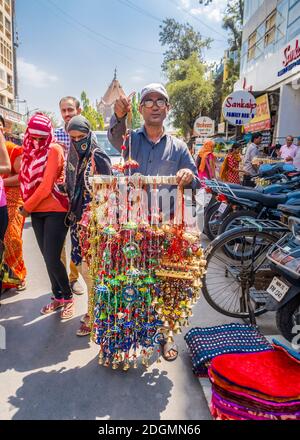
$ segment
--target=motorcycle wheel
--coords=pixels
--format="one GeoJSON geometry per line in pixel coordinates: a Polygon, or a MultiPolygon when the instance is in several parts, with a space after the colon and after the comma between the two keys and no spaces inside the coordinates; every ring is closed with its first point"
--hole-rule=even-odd
{"type": "Polygon", "coordinates": [[[258,214],[258,213],[252,210],[240,210],[231,213],[226,217],[220,226],[218,231],[219,235],[220,235],[229,230],[234,228],[243,226],[241,222],[241,220],[246,218],[247,217],[257,218],[258,214]]]}
{"type": "MultiPolygon", "coordinates": [[[[242,225],[242,219],[249,217],[253,218],[257,218],[258,214],[254,211],[248,210],[243,210],[239,211],[233,212],[226,217],[219,228],[218,233],[220,235],[232,229],[244,226],[242,225]]],[[[225,254],[229,257],[239,258],[239,254],[235,251],[236,244],[240,241],[237,238],[236,242],[233,241],[224,247],[225,254]]]]}
{"type": "Polygon", "coordinates": [[[210,226],[210,222],[217,219],[222,214],[218,212],[218,211],[220,204],[221,203],[217,202],[215,204],[208,208],[206,212],[205,211],[204,224],[204,229],[203,231],[209,240],[213,241],[218,235],[218,231],[219,227],[212,227],[210,226]]]}
{"type": "Polygon", "coordinates": [[[298,295],[289,302],[278,311],[277,310],[276,319],[277,327],[280,332],[287,340],[291,342],[297,335],[297,330],[299,334],[300,326],[300,295],[298,295]]]}

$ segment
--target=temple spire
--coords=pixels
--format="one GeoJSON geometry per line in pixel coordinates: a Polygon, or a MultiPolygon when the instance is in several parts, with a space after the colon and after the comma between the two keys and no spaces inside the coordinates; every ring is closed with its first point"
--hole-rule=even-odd
{"type": "Polygon", "coordinates": [[[118,80],[117,79],[117,68],[115,68],[114,75],[114,81],[118,80]]]}

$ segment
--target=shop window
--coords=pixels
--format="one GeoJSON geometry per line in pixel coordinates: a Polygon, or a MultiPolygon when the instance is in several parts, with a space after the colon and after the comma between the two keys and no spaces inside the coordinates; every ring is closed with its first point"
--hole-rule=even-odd
{"type": "Polygon", "coordinates": [[[8,14],[12,13],[11,12],[11,4],[10,0],[5,0],[5,9],[8,14]]]}
{"type": "Polygon", "coordinates": [[[11,24],[10,19],[9,21],[6,17],[5,19],[5,29],[7,38],[11,38],[11,24]]]}
{"type": "Polygon", "coordinates": [[[256,31],[249,37],[248,46],[248,61],[249,61],[255,58],[256,52],[256,43],[257,33],[256,31]]]}
{"type": "Polygon", "coordinates": [[[0,80],[4,82],[5,82],[6,77],[6,73],[5,70],[0,67],[0,80]]]}
{"type": "Polygon", "coordinates": [[[288,41],[290,41],[295,38],[295,37],[299,35],[300,31],[300,17],[296,20],[295,20],[291,26],[289,26],[287,34],[288,38],[288,41]]]}
{"type": "Polygon", "coordinates": [[[276,17],[277,15],[275,10],[267,19],[266,21],[266,25],[265,30],[266,28],[265,37],[265,47],[269,46],[271,44],[275,41],[276,33],[276,17]]]}
{"type": "Polygon", "coordinates": [[[7,74],[7,84],[10,86],[14,85],[13,84],[13,79],[11,75],[7,74]]]}

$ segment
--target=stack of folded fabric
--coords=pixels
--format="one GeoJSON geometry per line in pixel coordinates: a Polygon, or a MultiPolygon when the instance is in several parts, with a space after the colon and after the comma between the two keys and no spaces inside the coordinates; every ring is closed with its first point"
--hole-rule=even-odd
{"type": "Polygon", "coordinates": [[[263,352],[273,350],[272,346],[262,334],[253,326],[245,324],[234,323],[208,328],[194,328],[189,331],[185,337],[186,342],[190,353],[193,367],[193,372],[200,377],[205,377],[208,373],[208,368],[211,362],[216,356],[232,353],[248,353],[263,352]]]}
{"type": "Polygon", "coordinates": [[[209,376],[212,383],[212,396],[211,411],[214,418],[221,420],[300,420],[300,358],[299,354],[279,343],[275,342],[272,350],[257,353],[220,355],[213,359],[209,370],[209,376]]]}

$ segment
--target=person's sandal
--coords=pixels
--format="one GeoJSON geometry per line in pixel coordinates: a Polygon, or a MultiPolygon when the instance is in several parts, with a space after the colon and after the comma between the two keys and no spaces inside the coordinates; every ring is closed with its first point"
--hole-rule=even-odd
{"type": "Polygon", "coordinates": [[[88,324],[90,320],[90,318],[87,312],[80,320],[81,323],[84,324],[88,324]]]}
{"type": "Polygon", "coordinates": [[[64,300],[53,299],[52,302],[42,308],[40,312],[43,315],[48,315],[63,307],[64,307],[64,300]]]}
{"type": "Polygon", "coordinates": [[[77,336],[82,337],[89,336],[91,333],[91,327],[86,324],[82,324],[76,333],[77,336]]]}
{"type": "Polygon", "coordinates": [[[26,282],[25,280],[23,281],[17,286],[16,290],[17,292],[21,292],[25,290],[26,290],[26,282]]]}
{"type": "Polygon", "coordinates": [[[170,343],[167,343],[167,342],[163,340],[160,344],[161,344],[162,352],[162,356],[166,361],[171,362],[176,360],[178,356],[178,347],[174,342],[170,343]],[[172,356],[166,356],[172,351],[176,353],[176,354],[172,356]]]}
{"type": "Polygon", "coordinates": [[[63,309],[61,313],[61,319],[65,321],[73,318],[75,313],[74,301],[73,299],[71,300],[64,300],[64,305],[63,309]]]}

